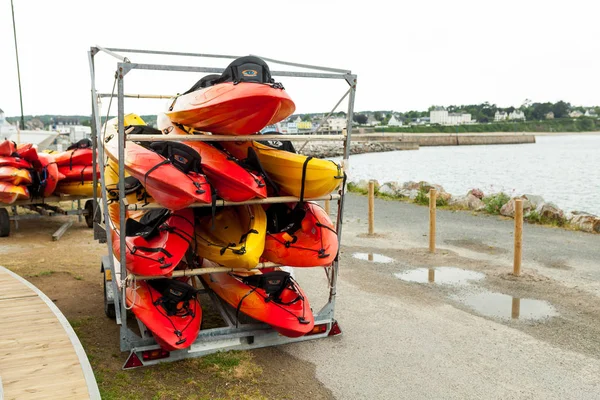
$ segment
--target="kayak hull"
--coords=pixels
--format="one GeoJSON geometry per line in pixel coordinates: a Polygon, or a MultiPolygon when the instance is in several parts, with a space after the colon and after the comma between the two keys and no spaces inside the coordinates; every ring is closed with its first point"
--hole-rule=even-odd
{"type": "Polygon", "coordinates": [[[242,82],[235,84],[231,82],[225,82],[216,85],[179,96],[174,101],[170,110],[165,112],[171,121],[201,130],[219,134],[241,135],[257,133],[266,126],[280,121],[286,118],[295,111],[295,105],[289,96],[283,89],[275,88],[267,84],[248,82],[242,82]]]}
{"type": "Polygon", "coordinates": [[[23,186],[16,185],[6,182],[0,181],[0,203],[7,204],[12,204],[18,200],[26,200],[30,198],[30,195],[27,187],[23,186]]]}
{"type": "Polygon", "coordinates": [[[126,292],[126,301],[128,306],[131,307],[134,314],[152,333],[156,341],[164,350],[171,351],[184,349],[190,346],[196,339],[200,330],[202,318],[202,309],[199,301],[195,298],[189,301],[189,307],[193,314],[182,317],[176,316],[168,316],[164,310],[160,306],[153,303],[163,296],[145,281],[136,281],[136,287],[127,287],[126,292]],[[181,335],[177,335],[175,331],[179,331],[181,335]]]}
{"type": "Polygon", "coordinates": [[[30,171],[23,169],[15,168],[17,167],[2,166],[0,169],[0,181],[4,181],[16,185],[28,185],[32,183],[32,177],[30,171]]]}

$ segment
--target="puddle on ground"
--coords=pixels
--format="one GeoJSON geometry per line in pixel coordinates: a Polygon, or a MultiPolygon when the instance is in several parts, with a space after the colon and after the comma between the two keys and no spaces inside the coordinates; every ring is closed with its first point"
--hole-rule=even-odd
{"type": "Polygon", "coordinates": [[[546,301],[531,299],[523,299],[500,293],[483,290],[471,293],[467,292],[450,297],[460,302],[471,308],[479,314],[486,316],[499,318],[508,320],[513,319],[527,320],[532,321],[545,319],[560,315],[551,304],[546,301]]]}
{"type": "Polygon", "coordinates": [[[485,279],[485,274],[479,272],[452,267],[437,267],[435,268],[420,268],[397,273],[393,274],[399,279],[410,282],[423,283],[434,283],[442,285],[465,285],[472,281],[477,281],[485,279]]]}
{"type": "Polygon", "coordinates": [[[395,261],[394,259],[377,253],[353,253],[352,257],[362,260],[364,260],[377,263],[391,263],[395,261]]]}

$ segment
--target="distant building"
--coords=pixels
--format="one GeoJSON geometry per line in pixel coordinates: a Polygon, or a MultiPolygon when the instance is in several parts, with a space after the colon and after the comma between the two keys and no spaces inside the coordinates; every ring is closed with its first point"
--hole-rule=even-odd
{"type": "Polygon", "coordinates": [[[510,120],[521,120],[525,121],[526,119],[524,112],[520,110],[516,109],[513,112],[509,113],[508,118],[510,120]]]}
{"type": "Polygon", "coordinates": [[[503,121],[508,119],[508,115],[506,112],[502,111],[496,111],[495,115],[494,116],[494,121],[503,121]]]}
{"type": "Polygon", "coordinates": [[[388,126],[396,126],[398,127],[403,125],[403,124],[402,120],[396,118],[396,116],[392,114],[392,115],[388,122],[388,126]]]}
{"type": "Polygon", "coordinates": [[[297,123],[302,122],[302,118],[299,116],[297,116],[293,122],[297,123]]]}
{"type": "Polygon", "coordinates": [[[376,120],[373,115],[369,115],[367,121],[366,125],[373,126],[380,125],[380,121],[376,120]]]}
{"type": "Polygon", "coordinates": [[[60,125],[55,125],[53,130],[59,132],[61,135],[68,136],[71,143],[78,141],[82,139],[89,138],[91,137],[91,127],[87,126],[79,125],[66,125],[58,124],[60,125]]]}
{"type": "Polygon", "coordinates": [[[297,134],[298,132],[298,128],[296,122],[288,122],[287,125],[286,133],[291,134],[297,134]]]}
{"type": "Polygon", "coordinates": [[[584,115],[585,114],[577,110],[576,110],[569,112],[569,117],[574,118],[578,118],[584,115]]]}
{"type": "Polygon", "coordinates": [[[436,107],[434,110],[430,111],[430,123],[434,124],[447,125],[456,125],[467,124],[472,123],[471,114],[465,113],[450,113],[442,107],[436,107]]]}
{"type": "Polygon", "coordinates": [[[301,122],[296,122],[297,128],[300,130],[311,130],[313,129],[313,125],[311,121],[299,121],[301,122]]]}
{"type": "Polygon", "coordinates": [[[347,122],[346,118],[334,117],[336,118],[329,118],[327,121],[329,126],[329,130],[334,131],[341,131],[347,127],[347,122]]]}
{"type": "Polygon", "coordinates": [[[545,119],[554,119],[554,113],[551,111],[549,112],[545,115],[545,119]]]}
{"type": "Polygon", "coordinates": [[[592,109],[587,109],[584,115],[587,117],[591,117],[596,118],[597,116],[596,111],[592,109]]]}

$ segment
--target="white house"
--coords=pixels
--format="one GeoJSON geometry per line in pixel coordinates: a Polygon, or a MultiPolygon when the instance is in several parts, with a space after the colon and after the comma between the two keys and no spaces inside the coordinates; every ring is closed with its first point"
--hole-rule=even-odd
{"type": "Polygon", "coordinates": [[[526,118],[524,112],[518,109],[515,109],[513,112],[509,113],[508,118],[510,120],[521,120],[525,121],[526,118]]]}
{"type": "Polygon", "coordinates": [[[584,115],[587,117],[597,117],[595,110],[591,109],[587,109],[584,115]]]}
{"type": "Polygon", "coordinates": [[[403,124],[402,120],[396,119],[396,118],[392,113],[392,115],[388,122],[388,126],[402,126],[403,124]]]}
{"type": "Polygon", "coordinates": [[[64,125],[60,124],[55,126],[53,130],[58,132],[62,135],[69,135],[70,141],[75,142],[85,138],[91,138],[91,127],[87,126],[79,125],[64,125]]]}
{"type": "Polygon", "coordinates": [[[288,122],[287,125],[287,130],[286,128],[287,133],[292,134],[297,134],[298,132],[298,130],[296,122],[288,122]]]}
{"type": "Polygon", "coordinates": [[[494,117],[494,121],[503,121],[507,119],[508,118],[508,114],[506,112],[502,111],[496,111],[494,117]]]}
{"type": "Polygon", "coordinates": [[[367,121],[366,125],[373,126],[380,125],[380,121],[376,120],[373,115],[369,115],[367,121]]]}
{"type": "Polygon", "coordinates": [[[454,125],[467,124],[472,123],[471,114],[465,113],[449,113],[442,107],[436,107],[434,110],[430,111],[430,123],[434,124],[447,125],[454,125]]]}
{"type": "Polygon", "coordinates": [[[293,122],[297,123],[302,122],[302,118],[299,116],[297,116],[295,120],[293,122]]]}
{"type": "Polygon", "coordinates": [[[574,118],[578,118],[584,115],[583,113],[577,110],[576,110],[569,112],[569,117],[574,118]]]}
{"type": "Polygon", "coordinates": [[[329,130],[334,131],[341,131],[347,127],[347,122],[346,118],[334,117],[333,118],[329,118],[327,121],[329,126],[329,130]]]}

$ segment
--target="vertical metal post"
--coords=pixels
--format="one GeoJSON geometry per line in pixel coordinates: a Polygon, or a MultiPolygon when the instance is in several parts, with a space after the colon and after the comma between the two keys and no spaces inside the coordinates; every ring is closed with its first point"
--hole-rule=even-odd
{"type": "Polygon", "coordinates": [[[13,1],[11,0],[11,9],[12,15],[13,29],[15,48],[16,59],[18,78],[19,93],[20,99],[21,121],[21,129],[25,129],[24,114],[23,108],[22,93],[21,83],[20,68],[19,62],[18,51],[16,31],[16,26],[14,14],[14,8],[13,1]]]}
{"type": "MultiPolygon", "coordinates": [[[[348,82],[351,87],[348,103],[347,124],[347,136],[344,145],[344,153],[342,165],[344,169],[344,175],[349,165],[350,146],[352,130],[352,125],[356,86],[356,79],[354,76],[351,82],[348,82]]],[[[343,213],[345,194],[345,186],[340,191],[341,195],[338,201],[337,226],[338,241],[341,241],[342,235],[343,213]]],[[[339,261],[334,261],[331,273],[329,302],[332,303],[334,300],[336,292],[337,278],[339,270],[339,261]]]]}
{"type": "MultiPolygon", "coordinates": [[[[125,148],[126,144],[124,130],[124,82],[123,63],[118,63],[117,77],[118,95],[118,169],[119,179],[118,185],[119,193],[119,221],[120,225],[119,229],[120,269],[121,273],[120,278],[122,280],[127,276],[126,265],[126,244],[125,225],[126,221],[125,194],[125,172],[124,168],[125,148]]],[[[122,286],[121,311],[122,320],[121,331],[121,347],[123,350],[123,339],[127,337],[127,314],[125,296],[126,288],[124,283],[122,286]]],[[[108,218],[108,214],[104,217],[108,218]]]]}
{"type": "MultiPolygon", "coordinates": [[[[93,210],[92,221],[95,221],[95,216],[98,209],[98,188],[97,190],[98,181],[97,177],[98,171],[98,160],[102,160],[101,162],[105,162],[100,157],[98,147],[98,142],[99,130],[96,122],[96,118],[98,115],[98,111],[97,98],[95,88],[95,71],[92,52],[88,51],[88,57],[90,65],[90,71],[92,78],[91,98],[92,104],[92,115],[91,132],[92,150],[93,158],[92,162],[93,172],[93,200],[92,198],[93,210]]],[[[96,233],[95,226],[94,228],[94,236],[96,233]]]]}

